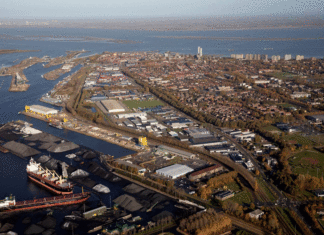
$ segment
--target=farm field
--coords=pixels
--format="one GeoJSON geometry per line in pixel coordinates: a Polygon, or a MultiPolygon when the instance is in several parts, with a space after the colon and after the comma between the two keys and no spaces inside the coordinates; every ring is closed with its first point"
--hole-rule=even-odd
{"type": "Polygon", "coordinates": [[[300,144],[304,146],[305,145],[311,146],[315,143],[308,137],[302,136],[299,134],[290,134],[285,136],[282,138],[292,144],[300,144]]]}
{"type": "Polygon", "coordinates": [[[291,157],[289,160],[293,172],[299,174],[308,174],[313,176],[317,176],[317,170],[318,172],[318,177],[321,177],[324,169],[324,154],[314,150],[305,150],[291,157]]]}
{"type": "Polygon", "coordinates": [[[146,100],[142,101],[132,100],[126,100],[122,102],[127,106],[127,107],[131,109],[133,108],[137,109],[138,108],[146,108],[160,106],[158,105],[164,106],[164,105],[161,101],[157,100],[146,100]]]}

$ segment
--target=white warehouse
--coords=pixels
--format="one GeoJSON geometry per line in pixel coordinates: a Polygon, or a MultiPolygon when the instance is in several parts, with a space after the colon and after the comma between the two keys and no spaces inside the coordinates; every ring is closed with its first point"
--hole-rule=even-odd
{"type": "Polygon", "coordinates": [[[30,111],[40,114],[44,115],[57,114],[58,114],[58,110],[54,109],[39,105],[31,105],[30,107],[30,111]]]}
{"type": "Polygon", "coordinates": [[[175,179],[182,176],[194,171],[195,170],[185,165],[177,164],[176,164],[163,168],[157,170],[156,173],[169,178],[174,179],[175,179]]]}

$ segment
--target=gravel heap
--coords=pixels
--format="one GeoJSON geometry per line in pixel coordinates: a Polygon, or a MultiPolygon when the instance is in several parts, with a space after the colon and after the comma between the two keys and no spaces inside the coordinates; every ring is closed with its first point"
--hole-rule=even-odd
{"type": "Polygon", "coordinates": [[[115,203],[116,203],[123,208],[131,212],[134,212],[139,210],[142,209],[142,205],[141,204],[137,202],[135,198],[129,195],[125,194],[120,196],[114,200],[112,201],[115,203]]]}

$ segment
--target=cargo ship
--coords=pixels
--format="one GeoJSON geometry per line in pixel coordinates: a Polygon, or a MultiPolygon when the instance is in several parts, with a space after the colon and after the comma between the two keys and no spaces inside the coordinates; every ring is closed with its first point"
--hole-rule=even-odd
{"type": "Polygon", "coordinates": [[[86,201],[91,196],[91,192],[84,192],[77,194],[73,194],[61,196],[49,197],[31,200],[21,201],[16,202],[15,198],[14,196],[6,197],[5,199],[1,200],[0,201],[0,213],[6,213],[19,212],[46,208],[58,206],[65,206],[74,204],[78,204],[86,201]]]}
{"type": "Polygon", "coordinates": [[[57,174],[54,170],[49,170],[46,168],[41,167],[40,163],[36,163],[34,159],[32,158],[31,158],[29,163],[27,166],[27,174],[29,179],[42,187],[43,187],[55,194],[60,195],[72,194],[74,185],[69,182],[61,176],[57,174]]]}

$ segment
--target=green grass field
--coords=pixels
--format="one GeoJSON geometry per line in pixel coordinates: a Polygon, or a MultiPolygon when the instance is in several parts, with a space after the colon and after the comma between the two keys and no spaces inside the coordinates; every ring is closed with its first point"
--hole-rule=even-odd
{"type": "Polygon", "coordinates": [[[264,130],[272,132],[272,131],[281,132],[282,132],[280,129],[272,125],[268,125],[268,126],[263,127],[264,130]]]}
{"type": "Polygon", "coordinates": [[[295,106],[288,103],[282,103],[284,104],[280,104],[278,105],[284,108],[286,108],[295,107],[295,106]]]}
{"type": "Polygon", "coordinates": [[[308,137],[305,137],[298,134],[289,134],[285,136],[282,138],[290,143],[294,144],[298,144],[311,146],[315,143],[308,137]]]}
{"type": "Polygon", "coordinates": [[[143,101],[131,100],[126,100],[122,102],[130,109],[135,108],[142,108],[155,107],[160,105],[162,106],[164,105],[161,101],[157,100],[147,100],[143,101]]]}
{"type": "Polygon", "coordinates": [[[289,162],[291,166],[294,173],[301,174],[307,174],[307,173],[313,176],[317,176],[317,169],[319,169],[318,172],[318,177],[322,177],[322,172],[324,169],[324,154],[314,150],[305,150],[305,151],[298,153],[289,159],[289,162]]]}
{"type": "Polygon", "coordinates": [[[278,73],[274,73],[271,75],[280,79],[286,79],[296,77],[296,75],[288,72],[276,72],[278,73]]]}
{"type": "Polygon", "coordinates": [[[250,204],[252,201],[252,196],[250,192],[246,191],[242,191],[236,194],[235,195],[235,196],[227,200],[230,200],[237,203],[241,205],[244,204],[250,204]]]}
{"type": "Polygon", "coordinates": [[[320,135],[313,135],[308,137],[309,139],[315,142],[320,144],[324,144],[324,135],[322,134],[320,135]]]}

